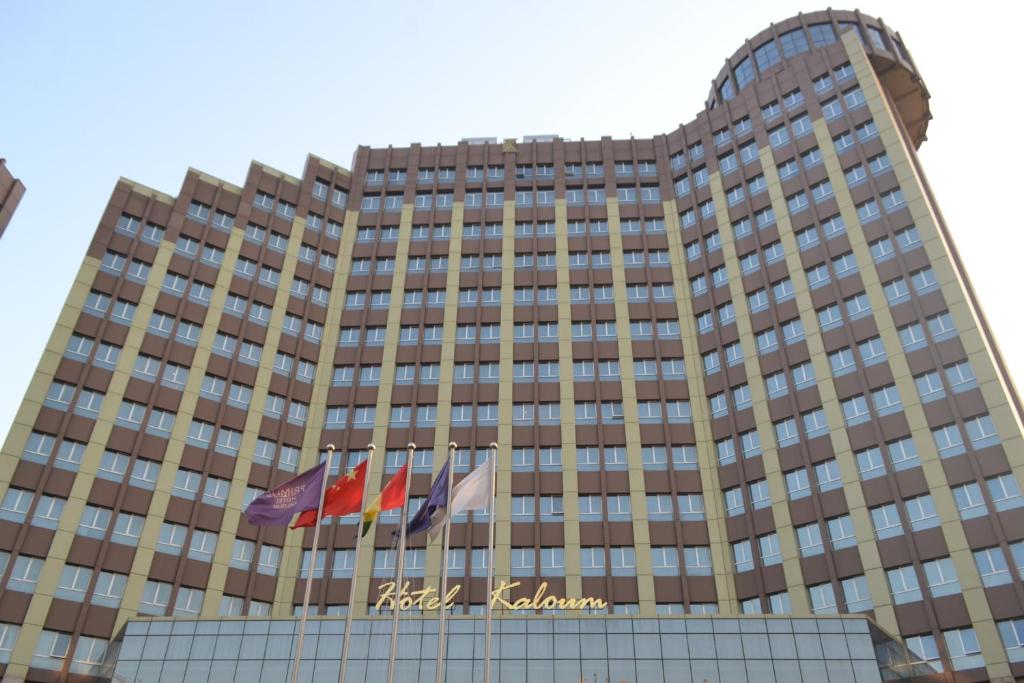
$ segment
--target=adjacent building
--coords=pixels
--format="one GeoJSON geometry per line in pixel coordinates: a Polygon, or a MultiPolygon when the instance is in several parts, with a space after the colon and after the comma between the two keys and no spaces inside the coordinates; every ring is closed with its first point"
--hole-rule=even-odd
{"type": "Polygon", "coordinates": [[[0,158],[0,235],[1,237],[10,221],[13,214],[25,191],[25,185],[18,179],[13,177],[7,167],[6,159],[0,158]]]}
{"type": "MultiPolygon", "coordinates": [[[[334,443],[348,468],[378,446],[369,478],[374,489],[404,462],[409,441],[417,444],[411,495],[418,506],[454,440],[457,472],[466,473],[499,444],[495,576],[521,585],[508,594],[532,596],[544,581],[550,594],[607,600],[607,616],[500,614],[504,630],[586,634],[633,634],[637,648],[616,656],[613,670],[531,663],[528,680],[660,679],[661,671],[688,671],[698,679],[879,680],[860,652],[823,650],[833,664],[792,664],[808,653],[712,654],[697,643],[733,641],[735,633],[804,633],[821,646],[827,633],[888,633],[907,643],[913,662],[877,657],[887,676],[935,672],[932,681],[1010,680],[1024,674],[1024,499],[1021,495],[1021,405],[916,157],[929,122],[928,92],[898,32],[861,13],[829,10],[792,17],[754,36],[726,62],[702,111],[690,122],[655,138],[576,141],[550,136],[357,150],[350,171],[311,155],[300,179],[254,162],[242,187],[190,170],[175,197],[122,179],[114,190],[0,457],[0,664],[6,681],[48,681],[97,673],[110,643],[135,638],[117,680],[181,680],[188,660],[204,661],[188,681],[227,671],[276,681],[287,654],[269,649],[267,633],[290,633],[307,571],[314,575],[312,604],[319,615],[343,615],[353,576],[359,629],[390,629],[390,620],[374,619],[379,585],[394,577],[393,516],[383,516],[354,567],[355,519],[330,521],[314,553],[311,533],[248,526],[240,511],[256,494],[314,465],[334,443]],[[217,630],[262,635],[265,649],[221,658],[167,649],[169,633],[192,645],[217,630]],[[731,634],[691,640],[691,655],[643,650],[638,633],[731,634]]],[[[455,520],[449,566],[452,584],[462,585],[455,613],[479,614],[485,601],[487,512],[455,520]]],[[[413,588],[438,585],[442,550],[422,536],[412,538],[406,569],[413,588]]],[[[453,631],[472,634],[479,620],[453,618],[453,631]]],[[[337,636],[338,620],[323,619],[316,633],[337,636]]]]}

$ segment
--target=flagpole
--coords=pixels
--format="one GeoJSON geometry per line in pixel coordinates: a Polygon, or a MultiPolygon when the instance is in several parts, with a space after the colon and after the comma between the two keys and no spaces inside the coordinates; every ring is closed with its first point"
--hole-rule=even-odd
{"type": "Polygon", "coordinates": [[[346,616],[341,665],[339,672],[339,683],[345,683],[346,671],[349,658],[349,652],[352,635],[355,589],[360,556],[361,540],[360,530],[362,522],[362,514],[365,509],[369,479],[369,473],[376,448],[372,443],[367,445],[367,457],[364,472],[363,488],[360,506],[360,512],[356,522],[355,545],[352,576],[350,582],[350,586],[346,616]]]}
{"type": "Polygon", "coordinates": [[[405,551],[407,512],[412,478],[413,462],[416,445],[410,442],[407,447],[407,454],[405,488],[403,503],[400,516],[399,539],[395,593],[394,602],[392,608],[392,627],[389,658],[387,672],[387,683],[394,683],[400,609],[405,551]]]}
{"type": "Polygon", "coordinates": [[[328,452],[323,474],[312,544],[311,558],[306,581],[302,611],[291,679],[292,683],[298,683],[300,666],[311,591],[312,580],[315,569],[318,547],[319,536],[328,477],[335,448],[333,443],[327,445],[328,452]]]}
{"type": "Polygon", "coordinates": [[[445,671],[445,652],[447,607],[446,600],[447,595],[448,559],[450,540],[451,511],[452,498],[454,453],[458,447],[455,442],[450,442],[448,446],[449,452],[447,464],[447,476],[446,517],[443,532],[443,544],[442,567],[440,583],[440,590],[441,608],[439,618],[438,651],[436,663],[435,676],[436,683],[444,683],[445,671]]]}
{"type": "Polygon", "coordinates": [[[492,450],[490,480],[490,510],[489,518],[487,568],[486,609],[485,636],[485,660],[484,683],[490,683],[491,679],[492,624],[493,614],[491,595],[493,589],[496,504],[496,477],[498,450],[498,444],[493,442],[488,446],[492,450]]]}

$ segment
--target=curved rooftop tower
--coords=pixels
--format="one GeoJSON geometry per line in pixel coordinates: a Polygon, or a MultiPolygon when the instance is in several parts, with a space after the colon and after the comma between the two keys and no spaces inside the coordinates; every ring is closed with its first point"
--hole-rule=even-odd
{"type": "MultiPolygon", "coordinates": [[[[266,633],[290,634],[311,566],[313,610],[321,616],[345,614],[351,581],[356,581],[353,611],[365,633],[390,633],[390,620],[373,620],[380,586],[394,578],[394,516],[382,515],[353,567],[356,519],[327,520],[314,555],[311,532],[251,526],[240,512],[256,495],[314,466],[335,443],[347,470],[378,445],[368,476],[373,494],[405,460],[407,442],[419,443],[412,476],[412,508],[422,503],[455,441],[454,472],[462,478],[498,443],[495,574],[513,597],[551,595],[607,601],[606,615],[498,611],[501,680],[690,680],[864,680],[1008,681],[1024,674],[1024,520],[1021,406],[916,157],[931,118],[928,93],[900,33],[862,13],[830,10],[789,18],[758,33],[727,59],[696,119],[656,138],[570,140],[555,136],[357,149],[350,170],[311,155],[300,179],[254,162],[241,187],[191,169],[174,197],[121,179],[110,200],[0,457],[0,669],[5,681],[85,680],[115,671],[123,681],[228,680],[235,674],[283,681],[288,662],[266,633]]],[[[454,519],[448,584],[460,586],[453,612],[479,615],[486,601],[487,514],[477,511],[454,519]]],[[[450,621],[449,680],[479,680],[481,625],[467,616],[450,621]]],[[[436,612],[409,616],[403,680],[432,680],[436,612]]],[[[440,583],[442,548],[422,534],[412,537],[404,571],[413,590],[440,583]]],[[[336,676],[338,619],[322,619],[305,665],[336,676]]],[[[380,680],[376,644],[354,656],[366,681],[380,680]]]]}

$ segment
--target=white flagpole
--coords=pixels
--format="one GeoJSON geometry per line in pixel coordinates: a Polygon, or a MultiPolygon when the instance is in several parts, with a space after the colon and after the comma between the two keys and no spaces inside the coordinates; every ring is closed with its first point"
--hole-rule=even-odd
{"type": "Polygon", "coordinates": [[[362,495],[359,516],[356,523],[356,531],[355,550],[353,560],[353,570],[351,579],[345,625],[341,665],[339,672],[339,683],[344,683],[346,675],[352,631],[353,621],[355,588],[359,563],[361,540],[362,513],[365,509],[368,487],[370,469],[376,448],[372,443],[367,445],[367,457],[365,469],[362,495]]]}
{"type": "Polygon", "coordinates": [[[323,475],[312,545],[311,558],[307,576],[297,644],[295,654],[291,679],[292,683],[298,683],[300,666],[311,591],[312,580],[316,563],[321,522],[328,477],[335,448],[334,444],[327,444],[328,451],[323,475]]]}
{"type": "Polygon", "coordinates": [[[393,616],[389,658],[387,672],[387,683],[394,683],[394,679],[398,634],[405,551],[407,513],[412,476],[414,454],[416,449],[415,443],[409,443],[407,447],[408,451],[406,466],[406,476],[404,497],[400,517],[399,540],[395,594],[392,610],[393,616]]]}
{"type": "Polygon", "coordinates": [[[443,532],[443,545],[442,568],[439,593],[440,591],[441,607],[439,619],[438,650],[436,663],[435,676],[436,683],[444,683],[445,671],[446,624],[447,608],[446,602],[448,571],[448,559],[450,540],[451,511],[452,499],[454,455],[458,447],[455,442],[450,442],[448,447],[449,451],[447,466],[448,475],[446,505],[446,517],[443,532]]]}
{"type": "Polygon", "coordinates": [[[490,683],[491,679],[492,623],[493,613],[491,595],[493,589],[494,567],[494,556],[496,505],[496,462],[498,455],[498,445],[492,442],[489,447],[492,452],[490,464],[491,468],[490,477],[490,506],[488,540],[486,605],[485,640],[485,660],[484,683],[490,683]]]}

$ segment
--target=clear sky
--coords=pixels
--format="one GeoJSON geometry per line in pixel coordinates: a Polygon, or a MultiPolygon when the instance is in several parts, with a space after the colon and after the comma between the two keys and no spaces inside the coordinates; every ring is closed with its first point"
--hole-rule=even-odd
{"type": "MultiPolygon", "coordinates": [[[[37,0],[0,0],[0,155],[28,190],[0,244],[0,436],[5,436],[118,176],[176,195],[188,166],[241,185],[252,158],[298,176],[309,151],[347,167],[357,144],[453,143],[470,136],[519,137],[525,134],[557,134],[567,138],[651,136],[693,119],[723,63],[745,40],[769,24],[821,6],[783,2],[535,0],[452,2],[209,2],[41,2],[37,0]]],[[[1020,56],[1022,11],[1010,3],[974,2],[939,11],[946,3],[873,1],[858,8],[900,31],[932,95],[933,120],[921,152],[924,166],[1014,377],[1024,379],[1024,322],[1018,296],[1024,240],[1020,208],[1019,164],[1022,157],[1020,56]]]]}

